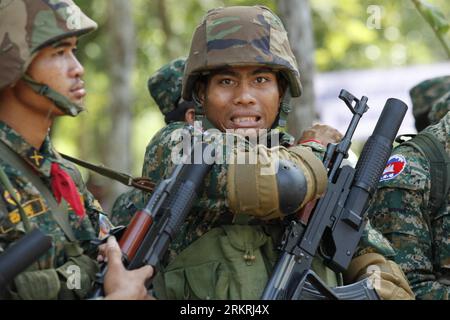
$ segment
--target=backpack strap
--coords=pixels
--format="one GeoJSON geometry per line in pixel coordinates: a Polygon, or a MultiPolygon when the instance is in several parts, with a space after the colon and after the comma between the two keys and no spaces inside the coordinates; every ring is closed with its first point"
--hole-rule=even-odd
{"type": "Polygon", "coordinates": [[[427,158],[430,164],[431,189],[430,192],[430,204],[433,212],[438,211],[442,206],[446,204],[448,194],[450,187],[450,159],[445,149],[440,141],[430,133],[426,132],[420,132],[417,136],[402,144],[412,146],[421,151],[427,158]]]}
{"type": "MultiPolygon", "coordinates": [[[[29,165],[18,155],[12,150],[2,141],[0,141],[0,150],[2,159],[7,163],[21,172],[38,190],[45,199],[50,208],[52,216],[64,232],[67,238],[71,241],[77,241],[68,220],[67,205],[64,200],[58,205],[53,195],[47,186],[45,186],[41,179],[34,173],[29,165]]],[[[21,207],[19,203],[17,207],[21,207]]]]}

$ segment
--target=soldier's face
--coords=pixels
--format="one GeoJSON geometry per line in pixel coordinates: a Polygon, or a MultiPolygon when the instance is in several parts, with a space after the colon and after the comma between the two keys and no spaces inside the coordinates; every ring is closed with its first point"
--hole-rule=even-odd
{"type": "MultiPolygon", "coordinates": [[[[82,78],[84,74],[84,69],[76,57],[75,53],[77,46],[77,37],[71,37],[62,40],[55,45],[46,47],[39,51],[38,55],[34,58],[27,71],[27,74],[36,81],[47,85],[54,90],[63,95],[76,104],[82,104],[85,96],[86,92],[82,78]]],[[[39,98],[46,99],[47,104],[52,102],[44,97],[39,98]]]]}
{"type": "Polygon", "coordinates": [[[251,67],[234,67],[221,70],[213,74],[209,79],[206,88],[200,88],[199,93],[199,97],[204,107],[206,116],[216,128],[222,131],[229,129],[249,129],[246,131],[253,131],[250,129],[269,129],[276,119],[280,105],[281,93],[278,83],[276,73],[267,68],[249,66],[251,67]]]}

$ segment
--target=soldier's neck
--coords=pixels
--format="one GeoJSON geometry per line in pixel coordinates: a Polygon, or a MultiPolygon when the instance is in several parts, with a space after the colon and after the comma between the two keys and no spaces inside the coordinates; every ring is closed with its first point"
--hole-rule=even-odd
{"type": "Polygon", "coordinates": [[[28,107],[16,99],[10,97],[12,96],[2,92],[0,95],[0,121],[4,122],[22,136],[23,139],[35,148],[39,150],[41,147],[48,133],[50,126],[52,125],[53,119],[46,115],[36,111],[28,107]]]}

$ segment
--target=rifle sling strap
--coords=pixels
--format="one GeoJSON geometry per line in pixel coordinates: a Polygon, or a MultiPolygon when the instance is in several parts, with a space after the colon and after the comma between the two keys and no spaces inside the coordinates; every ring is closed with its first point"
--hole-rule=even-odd
{"type": "Polygon", "coordinates": [[[154,185],[149,179],[144,177],[134,178],[130,175],[113,170],[102,165],[95,165],[80,159],[75,158],[66,154],[60,153],[63,158],[73,163],[106,177],[119,182],[127,186],[136,188],[146,192],[152,193],[154,189],[154,185]]]}
{"type": "Polygon", "coordinates": [[[45,199],[50,208],[52,216],[54,219],[64,232],[67,238],[71,241],[77,241],[68,220],[67,205],[63,200],[60,205],[58,205],[53,195],[49,189],[27,163],[23,159],[7,146],[4,142],[0,141],[0,150],[3,160],[13,167],[20,171],[38,190],[45,199]]]}

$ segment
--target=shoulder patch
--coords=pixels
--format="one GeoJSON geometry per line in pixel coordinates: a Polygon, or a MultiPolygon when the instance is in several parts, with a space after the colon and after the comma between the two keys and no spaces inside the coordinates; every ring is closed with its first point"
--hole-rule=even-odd
{"type": "Polygon", "coordinates": [[[395,178],[400,174],[402,173],[407,164],[406,160],[404,156],[400,154],[395,154],[390,157],[380,179],[380,182],[391,180],[395,178]]]}

